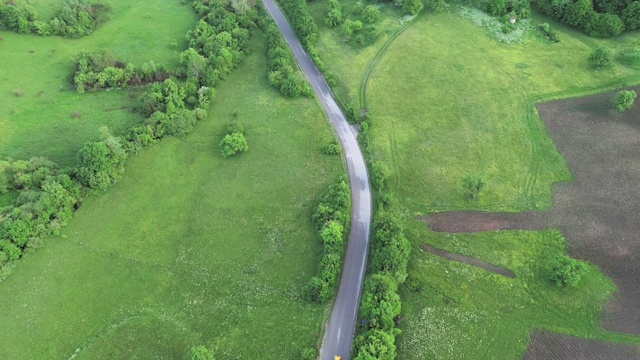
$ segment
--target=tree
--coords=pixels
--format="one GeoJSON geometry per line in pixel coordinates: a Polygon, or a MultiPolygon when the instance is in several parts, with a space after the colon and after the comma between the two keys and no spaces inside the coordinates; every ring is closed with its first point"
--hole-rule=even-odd
{"type": "Polygon", "coordinates": [[[377,273],[370,276],[366,279],[360,309],[360,316],[366,323],[367,329],[379,329],[385,331],[392,331],[395,326],[395,318],[400,314],[401,308],[401,303],[399,295],[397,293],[397,282],[390,276],[383,273],[377,273]]]}
{"type": "Polygon", "coordinates": [[[80,183],[88,188],[103,191],[107,189],[110,184],[118,180],[124,172],[124,164],[127,158],[127,154],[121,144],[119,139],[112,136],[106,127],[102,127],[101,130],[103,140],[98,142],[87,142],[80,150],[77,155],[76,164],[76,175],[80,183]]]}
{"type": "Polygon", "coordinates": [[[203,56],[198,53],[195,49],[189,48],[180,54],[180,62],[187,66],[187,74],[189,78],[196,78],[199,82],[203,75],[207,65],[207,59],[203,56]]]}
{"type": "Polygon", "coordinates": [[[214,354],[208,349],[205,346],[201,345],[199,346],[195,346],[191,348],[188,354],[188,360],[215,360],[214,354]]]}
{"type": "Polygon", "coordinates": [[[602,46],[593,50],[591,54],[589,55],[588,59],[592,66],[598,68],[602,68],[610,65],[613,59],[612,52],[607,48],[602,46]]]}
{"type": "Polygon", "coordinates": [[[622,13],[622,19],[625,24],[627,30],[633,30],[640,29],[640,1],[635,1],[630,3],[622,13]]]}
{"type": "Polygon", "coordinates": [[[380,11],[377,7],[372,5],[367,5],[363,10],[363,14],[362,14],[365,21],[369,23],[373,23],[377,21],[380,15],[380,11]]]}
{"type": "Polygon", "coordinates": [[[478,197],[481,192],[486,186],[485,180],[480,177],[476,176],[468,176],[463,179],[463,188],[466,190],[469,201],[477,201],[478,197]]]}
{"type": "Polygon", "coordinates": [[[426,6],[429,11],[436,12],[440,12],[444,10],[446,8],[447,4],[446,0],[426,0],[426,6]]]}
{"type": "Polygon", "coordinates": [[[395,334],[375,329],[367,332],[359,336],[355,341],[356,353],[354,360],[392,360],[396,357],[395,334]]]}
{"type": "Polygon", "coordinates": [[[423,9],[424,5],[422,1],[423,0],[404,0],[403,5],[402,3],[402,8],[405,14],[415,15],[417,14],[423,9]]]}
{"type": "Polygon", "coordinates": [[[237,133],[227,134],[220,143],[221,151],[223,157],[228,157],[237,153],[242,152],[248,151],[249,148],[245,136],[241,133],[237,133]]]}
{"type": "Polygon", "coordinates": [[[327,17],[325,21],[326,24],[331,27],[335,27],[343,22],[343,18],[341,6],[338,0],[329,0],[328,4],[328,8],[327,17]]]}
{"type": "Polygon", "coordinates": [[[561,254],[550,262],[548,268],[550,280],[557,285],[563,287],[572,287],[578,284],[582,276],[586,270],[582,263],[577,260],[561,254]]]}
{"type": "Polygon", "coordinates": [[[615,101],[614,99],[614,104],[618,111],[622,112],[629,109],[633,106],[634,102],[637,97],[637,93],[633,90],[629,91],[623,90],[616,94],[615,101]]]}

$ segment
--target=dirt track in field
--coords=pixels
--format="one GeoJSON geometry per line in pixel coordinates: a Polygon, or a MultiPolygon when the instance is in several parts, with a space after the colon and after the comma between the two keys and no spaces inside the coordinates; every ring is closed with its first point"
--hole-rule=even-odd
{"type": "MultiPolygon", "coordinates": [[[[589,261],[599,266],[615,283],[619,290],[605,306],[603,325],[608,330],[640,335],[640,112],[640,100],[628,112],[620,113],[613,108],[612,102],[615,92],[580,98],[548,102],[536,106],[551,136],[575,177],[575,181],[553,185],[553,207],[547,212],[533,211],[515,214],[471,212],[457,212],[433,214],[424,219],[433,230],[445,232],[469,232],[505,229],[540,229],[552,227],[560,229],[567,239],[569,251],[572,256],[589,261]]],[[[561,345],[572,340],[558,340],[561,345]]],[[[636,92],[640,93],[640,87],[635,87],[636,92]]]]}

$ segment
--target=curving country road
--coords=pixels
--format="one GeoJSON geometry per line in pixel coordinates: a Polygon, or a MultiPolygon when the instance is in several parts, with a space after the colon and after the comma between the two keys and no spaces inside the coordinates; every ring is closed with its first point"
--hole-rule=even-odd
{"type": "Polygon", "coordinates": [[[286,19],[273,0],[263,0],[264,5],[278,26],[302,70],[311,85],[337,133],[345,155],[350,179],[352,198],[351,230],[340,284],[337,296],[329,322],[327,326],[320,353],[320,360],[334,360],[334,356],[339,355],[344,360],[349,360],[354,332],[367,258],[369,237],[372,213],[372,206],[370,186],[366,165],[355,134],[334,99],[329,87],[321,74],[309,56],[303,49],[286,19]]]}

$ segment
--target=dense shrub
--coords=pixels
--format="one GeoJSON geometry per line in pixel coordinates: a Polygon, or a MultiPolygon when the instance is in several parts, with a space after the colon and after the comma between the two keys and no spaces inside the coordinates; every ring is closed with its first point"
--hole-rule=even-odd
{"type": "Polygon", "coordinates": [[[390,214],[382,213],[376,220],[372,234],[372,239],[371,246],[372,250],[370,267],[373,273],[386,273],[393,277],[399,283],[405,282],[407,275],[407,266],[411,250],[410,244],[404,235],[402,227],[397,219],[390,214]]]}
{"type": "Polygon", "coordinates": [[[380,17],[380,13],[379,9],[375,6],[371,5],[368,5],[363,9],[362,14],[363,18],[365,22],[372,23],[376,22],[379,18],[380,17]]]}
{"type": "Polygon", "coordinates": [[[85,52],[80,53],[75,59],[75,63],[76,69],[73,80],[77,92],[82,93],[89,90],[97,90],[109,88],[117,88],[132,85],[132,86],[143,85],[152,82],[163,81],[170,76],[168,71],[163,65],[156,65],[153,60],[138,67],[130,63],[126,64],[116,60],[109,52],[105,51],[98,54],[93,54],[85,52]]]}
{"type": "Polygon", "coordinates": [[[475,201],[478,199],[479,195],[484,189],[486,186],[486,182],[482,177],[478,176],[467,176],[463,178],[462,185],[463,188],[469,201],[475,201]]]}
{"type": "Polygon", "coordinates": [[[367,332],[356,337],[354,344],[356,355],[353,360],[394,360],[396,357],[395,332],[387,332],[375,329],[367,332]]]}
{"type": "Polygon", "coordinates": [[[208,349],[205,346],[201,345],[199,346],[195,346],[190,349],[188,355],[188,360],[215,360],[214,354],[208,349]]]}
{"type": "Polygon", "coordinates": [[[614,102],[616,109],[621,112],[625,111],[631,108],[634,102],[637,97],[637,92],[633,91],[624,90],[617,93],[614,102]]]}
{"type": "Polygon", "coordinates": [[[304,46],[309,50],[309,47],[313,47],[317,38],[317,26],[314,21],[309,12],[305,0],[280,0],[278,1],[291,24],[302,44],[304,46]]]}
{"type": "Polygon", "coordinates": [[[376,190],[380,191],[384,190],[387,180],[389,176],[389,169],[386,164],[380,161],[374,161],[369,164],[370,173],[369,176],[371,180],[372,185],[376,190]]]}
{"type": "Polygon", "coordinates": [[[313,92],[310,86],[297,66],[292,54],[282,36],[279,30],[273,21],[268,22],[266,31],[267,35],[267,52],[269,71],[268,77],[269,83],[280,91],[280,93],[287,97],[312,96],[313,92]]]}
{"type": "Polygon", "coordinates": [[[424,6],[422,0],[404,0],[402,5],[402,9],[405,14],[414,15],[418,14],[423,8],[424,6]]]}
{"type": "Polygon", "coordinates": [[[325,22],[328,26],[333,27],[340,25],[343,21],[342,9],[340,4],[338,0],[329,0],[328,3],[327,18],[326,16],[325,22]]]}
{"type": "Polygon", "coordinates": [[[390,332],[395,328],[395,318],[400,314],[401,308],[401,303],[399,295],[397,293],[397,283],[395,279],[384,273],[375,273],[366,278],[360,308],[360,318],[364,321],[366,329],[377,329],[390,332]]]}
{"type": "Polygon", "coordinates": [[[608,66],[612,63],[613,57],[611,50],[605,47],[598,47],[592,51],[588,58],[589,63],[596,68],[602,68],[608,66]]]}
{"type": "Polygon", "coordinates": [[[550,41],[554,43],[556,43],[560,41],[558,37],[557,36],[557,32],[547,23],[543,23],[539,25],[539,28],[546,38],[550,41]]]}
{"type": "Polygon", "coordinates": [[[324,146],[322,148],[322,153],[326,154],[327,155],[338,155],[342,154],[342,149],[340,144],[335,139],[324,146]]]}
{"type": "Polygon", "coordinates": [[[640,1],[633,1],[626,7],[621,16],[627,30],[633,31],[634,30],[640,29],[640,1]]]}
{"type": "Polygon", "coordinates": [[[586,270],[582,263],[575,259],[563,255],[557,257],[550,262],[548,266],[549,277],[552,282],[561,287],[572,287],[578,284],[582,276],[586,270]]]}
{"type": "Polygon", "coordinates": [[[77,155],[75,174],[80,183],[90,189],[102,191],[106,190],[110,185],[120,179],[125,169],[124,165],[128,155],[119,139],[110,134],[106,127],[101,127],[101,141],[93,142],[87,142],[80,150],[77,155]]]}
{"type": "Polygon", "coordinates": [[[348,211],[350,203],[349,189],[343,180],[338,183],[331,185],[321,196],[315,212],[313,218],[318,226],[323,245],[323,253],[320,265],[320,276],[312,278],[303,290],[303,295],[307,300],[317,302],[325,302],[335,294],[342,268],[344,249],[344,241],[348,220],[348,211]]]}
{"type": "Polygon", "coordinates": [[[248,151],[249,148],[245,137],[244,128],[240,123],[236,122],[231,122],[227,127],[226,133],[224,137],[220,143],[221,152],[224,157],[228,157],[236,154],[242,152],[248,151]]]}

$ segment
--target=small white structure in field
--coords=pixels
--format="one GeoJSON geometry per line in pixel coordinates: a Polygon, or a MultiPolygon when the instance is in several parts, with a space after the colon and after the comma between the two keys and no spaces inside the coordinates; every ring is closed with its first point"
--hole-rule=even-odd
{"type": "Polygon", "coordinates": [[[517,20],[515,16],[512,16],[509,21],[512,25],[516,23],[516,19],[517,20]]]}

